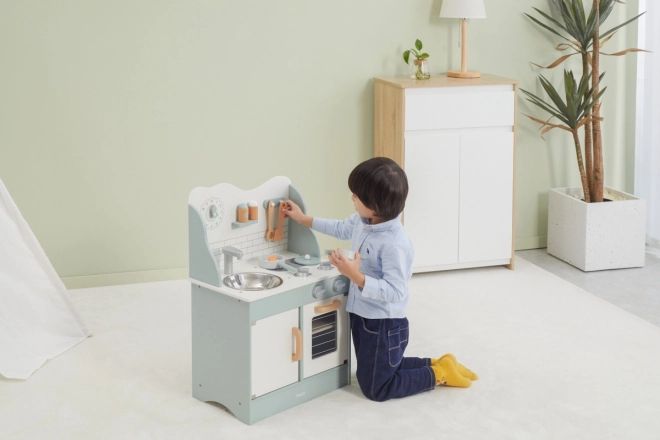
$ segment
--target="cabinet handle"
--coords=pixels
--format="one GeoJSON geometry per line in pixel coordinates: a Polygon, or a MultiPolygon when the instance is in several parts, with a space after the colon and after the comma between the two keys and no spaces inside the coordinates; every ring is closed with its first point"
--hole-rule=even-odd
{"type": "Polygon", "coordinates": [[[334,300],[331,304],[323,306],[317,306],[314,308],[314,312],[317,313],[323,313],[332,311],[338,309],[341,305],[341,301],[339,300],[334,300]]]}
{"type": "Polygon", "coordinates": [[[292,362],[296,362],[300,360],[302,356],[302,334],[299,328],[297,327],[293,327],[292,329],[292,333],[296,340],[296,350],[294,354],[292,354],[292,362]]]}

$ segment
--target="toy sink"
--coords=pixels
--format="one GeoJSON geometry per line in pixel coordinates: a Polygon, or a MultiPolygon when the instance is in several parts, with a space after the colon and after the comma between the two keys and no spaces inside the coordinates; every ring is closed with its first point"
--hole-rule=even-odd
{"type": "Polygon", "coordinates": [[[236,290],[249,291],[257,291],[268,290],[279,286],[284,282],[281,278],[273,274],[255,273],[242,273],[238,274],[230,275],[224,278],[223,283],[226,286],[236,290]]]}

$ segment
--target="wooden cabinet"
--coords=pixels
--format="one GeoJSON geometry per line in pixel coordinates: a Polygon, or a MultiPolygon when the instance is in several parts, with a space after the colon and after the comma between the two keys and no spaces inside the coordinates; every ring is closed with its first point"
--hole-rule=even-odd
{"type": "Polygon", "coordinates": [[[414,272],[421,272],[496,265],[514,266],[514,219],[516,96],[517,81],[485,74],[479,79],[458,79],[434,76],[429,80],[417,81],[404,77],[375,79],[375,156],[390,157],[406,170],[410,189],[404,213],[404,225],[415,246],[414,272]]]}

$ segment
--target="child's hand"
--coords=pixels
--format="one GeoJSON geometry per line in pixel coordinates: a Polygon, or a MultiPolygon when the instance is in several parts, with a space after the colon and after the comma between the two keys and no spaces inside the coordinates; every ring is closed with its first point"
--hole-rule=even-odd
{"type": "Polygon", "coordinates": [[[299,206],[290,200],[285,201],[289,208],[282,208],[285,215],[285,217],[289,217],[296,221],[296,222],[300,222],[305,216],[299,206]]]}
{"type": "Polygon", "coordinates": [[[313,224],[313,217],[305,215],[302,211],[299,206],[290,200],[285,201],[287,202],[283,202],[282,209],[285,217],[289,217],[298,223],[307,227],[311,228],[313,224]]]}
{"type": "Polygon", "coordinates": [[[338,270],[342,274],[348,277],[352,281],[360,287],[364,287],[365,281],[365,276],[360,271],[360,253],[355,252],[355,260],[350,260],[343,255],[341,249],[333,250],[333,251],[328,256],[329,260],[338,270]]]}

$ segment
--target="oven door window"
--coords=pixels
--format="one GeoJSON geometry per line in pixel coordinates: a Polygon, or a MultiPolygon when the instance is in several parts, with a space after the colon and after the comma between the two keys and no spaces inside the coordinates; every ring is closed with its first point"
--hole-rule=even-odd
{"type": "Polygon", "coordinates": [[[333,311],[316,317],[312,318],[312,360],[337,351],[337,311],[333,311]]]}

